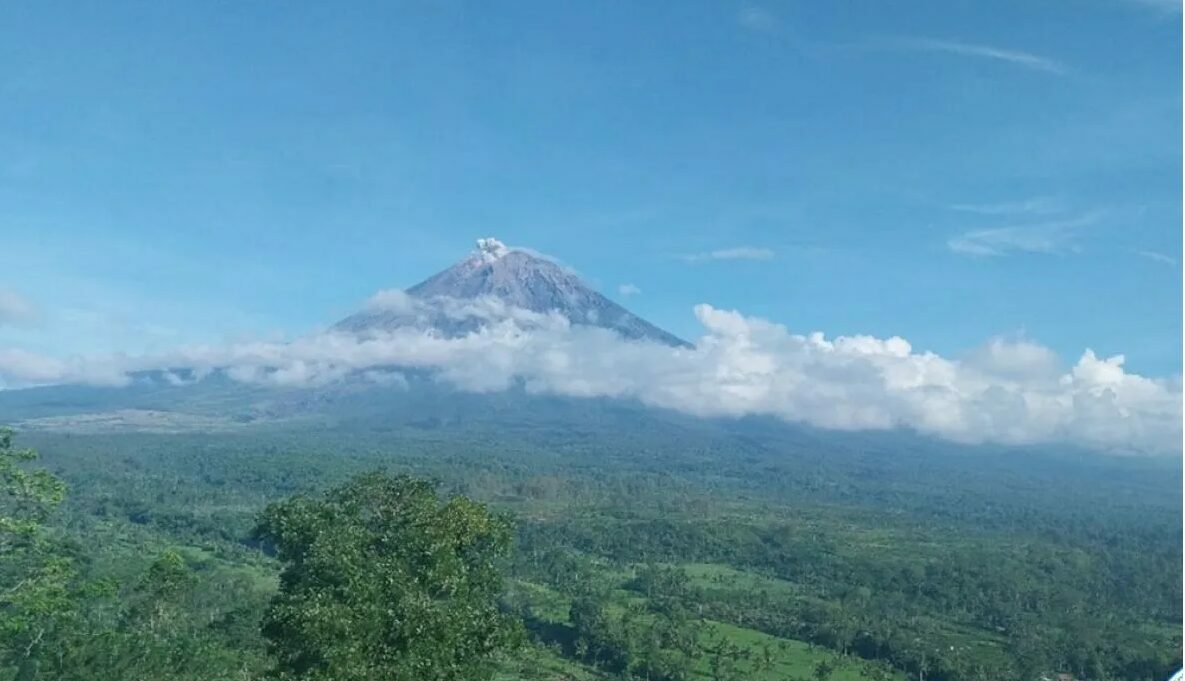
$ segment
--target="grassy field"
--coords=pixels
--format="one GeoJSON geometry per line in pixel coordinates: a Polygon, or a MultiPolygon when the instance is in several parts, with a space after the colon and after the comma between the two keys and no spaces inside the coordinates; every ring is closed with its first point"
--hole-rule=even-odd
{"type": "Polygon", "coordinates": [[[493,681],[601,681],[614,678],[578,662],[566,658],[547,646],[531,644],[513,658],[500,661],[493,681]]]}
{"type": "MultiPolygon", "coordinates": [[[[699,639],[700,654],[695,667],[696,677],[707,681],[715,680],[710,652],[729,644],[739,653],[731,663],[733,674],[740,678],[757,681],[779,681],[813,678],[820,665],[831,670],[826,678],[832,681],[849,681],[898,679],[905,681],[906,675],[878,665],[850,657],[805,642],[773,636],[751,629],[708,619],[699,619],[704,626],[699,639]]],[[[548,624],[562,628],[570,626],[569,611],[572,600],[546,586],[516,579],[511,586],[512,597],[528,601],[535,616],[548,624]]],[[[574,679],[597,678],[594,670],[561,657],[542,646],[528,659],[539,666],[539,676],[518,678],[570,678],[574,679]]],[[[629,608],[635,612],[635,621],[648,618],[643,609],[648,601],[634,592],[619,588],[612,591],[612,603],[606,612],[619,620],[629,608]]],[[[778,581],[716,565],[690,564],[682,567],[704,579],[711,579],[708,575],[723,574],[755,584],[778,581]]],[[[784,583],[782,588],[794,588],[784,583]]]]}
{"type": "Polygon", "coordinates": [[[772,595],[789,596],[799,596],[803,591],[791,582],[733,568],[726,565],[707,563],[688,563],[679,565],[691,580],[693,585],[706,589],[757,591],[765,590],[772,595]]]}
{"type": "MultiPolygon", "coordinates": [[[[821,663],[831,669],[828,681],[859,681],[871,679],[897,679],[905,681],[906,676],[898,672],[892,672],[866,662],[853,659],[804,642],[775,637],[750,629],[708,620],[709,631],[701,643],[706,647],[714,645],[714,637],[718,636],[738,646],[748,652],[748,657],[737,662],[736,668],[743,678],[770,681],[813,677],[821,663]],[[767,649],[771,652],[770,666],[764,666],[761,660],[762,652],[767,649]]],[[[711,669],[707,658],[701,658],[698,671],[703,679],[712,679],[711,669]]]]}

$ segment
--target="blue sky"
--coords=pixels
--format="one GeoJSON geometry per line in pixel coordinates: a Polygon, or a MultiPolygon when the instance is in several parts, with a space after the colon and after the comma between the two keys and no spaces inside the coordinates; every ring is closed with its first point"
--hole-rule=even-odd
{"type": "Polygon", "coordinates": [[[0,7],[0,345],[58,356],[116,351],[145,354],[183,343],[294,335],[343,317],[379,288],[410,285],[464,256],[477,236],[492,236],[554,255],[640,314],[687,338],[701,333],[691,308],[702,302],[775,321],[795,331],[906,337],[916,348],[957,357],[997,335],[1040,340],[1071,363],[1089,346],[1101,355],[1126,354],[1128,370],[1155,376],[1181,371],[1181,16],[1170,1],[1052,0],[1041,2],[497,2],[420,1],[401,3],[155,3],[9,2],[0,7]]]}

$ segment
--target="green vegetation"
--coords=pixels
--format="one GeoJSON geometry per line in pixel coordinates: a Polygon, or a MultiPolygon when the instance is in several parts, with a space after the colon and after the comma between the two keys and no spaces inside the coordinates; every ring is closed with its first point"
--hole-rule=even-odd
{"type": "Polygon", "coordinates": [[[398,678],[450,681],[488,678],[488,660],[494,653],[512,650],[517,628],[497,607],[502,585],[496,561],[508,551],[511,539],[510,526],[467,498],[456,497],[441,506],[431,484],[407,478],[373,474],[362,476],[316,500],[298,496],[266,508],[253,535],[274,547],[283,565],[279,591],[263,617],[263,631],[277,660],[277,677],[332,681],[365,681],[398,678]]]}
{"type": "Polygon", "coordinates": [[[827,456],[771,430],[662,430],[593,427],[588,420],[570,430],[392,425],[370,429],[353,424],[212,434],[24,434],[18,444],[41,452],[36,463],[5,434],[0,445],[0,679],[495,679],[502,681],[645,679],[652,681],[923,679],[1034,679],[1064,671],[1083,679],[1163,679],[1180,663],[1181,611],[1180,468],[1158,462],[901,450],[892,457],[839,437],[827,456]]]}

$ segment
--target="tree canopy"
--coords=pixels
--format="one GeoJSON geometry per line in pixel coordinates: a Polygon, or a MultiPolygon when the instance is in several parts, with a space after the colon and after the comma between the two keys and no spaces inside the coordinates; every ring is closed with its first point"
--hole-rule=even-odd
{"type": "Polygon", "coordinates": [[[334,681],[370,681],[400,679],[411,681],[465,681],[489,677],[491,655],[517,640],[516,622],[499,610],[497,599],[503,587],[498,562],[508,551],[512,536],[510,522],[462,496],[442,502],[432,484],[407,477],[375,473],[362,475],[318,498],[299,496],[268,506],[255,529],[255,537],[273,548],[283,565],[279,591],[264,617],[263,630],[276,657],[275,675],[280,678],[334,681]]]}

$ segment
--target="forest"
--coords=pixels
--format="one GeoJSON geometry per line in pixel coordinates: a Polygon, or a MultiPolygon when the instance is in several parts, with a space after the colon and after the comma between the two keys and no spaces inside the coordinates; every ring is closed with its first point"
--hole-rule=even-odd
{"type": "Polygon", "coordinates": [[[218,433],[6,433],[0,440],[0,679],[307,679],[692,680],[1019,679],[1164,679],[1181,664],[1181,468],[1174,462],[954,448],[946,453],[902,440],[891,455],[854,440],[834,440],[824,453],[809,435],[784,436],[756,425],[676,437],[643,429],[550,431],[421,425],[260,428],[218,433]]]}

